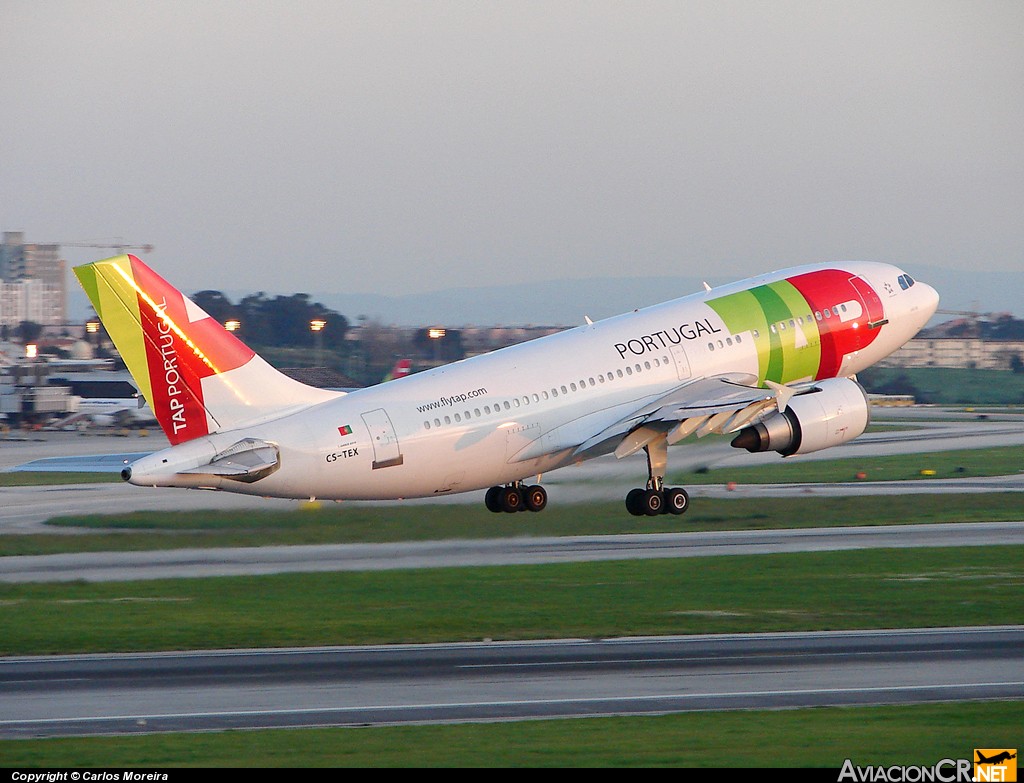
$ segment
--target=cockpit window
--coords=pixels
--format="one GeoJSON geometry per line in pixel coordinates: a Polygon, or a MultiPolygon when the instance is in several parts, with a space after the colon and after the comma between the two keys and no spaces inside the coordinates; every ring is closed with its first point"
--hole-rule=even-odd
{"type": "Polygon", "coordinates": [[[914,279],[908,274],[905,276],[908,286],[909,287],[913,286],[915,283],[914,279]]]}
{"type": "Polygon", "coordinates": [[[900,275],[898,278],[898,282],[902,290],[907,290],[909,287],[906,277],[906,275],[900,275]]]}

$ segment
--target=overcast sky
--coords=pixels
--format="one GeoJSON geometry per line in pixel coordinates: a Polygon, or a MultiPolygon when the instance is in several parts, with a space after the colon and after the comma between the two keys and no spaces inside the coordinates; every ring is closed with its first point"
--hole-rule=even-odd
{"type": "MultiPolygon", "coordinates": [[[[264,2],[135,2],[0,0],[0,230],[25,230],[28,242],[114,239],[156,245],[146,260],[183,289],[409,293],[464,286],[581,277],[697,275],[720,281],[803,262],[850,259],[892,260],[913,272],[916,264],[1003,272],[1024,268],[1024,2],[686,2],[264,2]]],[[[82,263],[110,253],[68,248],[68,259],[82,263]]]]}

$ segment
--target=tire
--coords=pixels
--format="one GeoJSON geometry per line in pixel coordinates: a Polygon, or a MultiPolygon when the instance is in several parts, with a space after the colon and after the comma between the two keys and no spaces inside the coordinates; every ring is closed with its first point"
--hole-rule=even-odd
{"type": "Polygon", "coordinates": [[[629,491],[626,497],[625,502],[626,508],[629,513],[634,516],[643,516],[645,513],[642,506],[642,501],[644,489],[636,488],[629,491]]]}
{"type": "Polygon", "coordinates": [[[519,489],[508,487],[501,490],[500,499],[501,506],[503,511],[509,513],[514,513],[523,509],[523,496],[519,489]]]}
{"type": "Polygon", "coordinates": [[[526,488],[523,496],[525,508],[531,512],[541,512],[546,506],[548,501],[546,490],[537,484],[526,488]]]}
{"type": "Polygon", "coordinates": [[[493,486],[488,489],[485,495],[485,505],[488,510],[493,513],[499,513],[503,510],[502,508],[500,496],[503,488],[499,486],[493,486]]]}
{"type": "Polygon", "coordinates": [[[665,507],[667,512],[676,515],[682,515],[689,509],[690,503],[689,496],[685,489],[679,488],[671,488],[665,492],[665,507]]]}
{"type": "Polygon", "coordinates": [[[642,502],[643,513],[649,516],[655,516],[665,512],[665,507],[664,496],[662,492],[652,489],[643,491],[642,502]]]}

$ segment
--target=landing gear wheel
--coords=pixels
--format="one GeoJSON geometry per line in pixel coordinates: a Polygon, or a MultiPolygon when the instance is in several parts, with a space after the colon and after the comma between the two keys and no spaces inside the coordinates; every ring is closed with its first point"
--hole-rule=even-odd
{"type": "Polygon", "coordinates": [[[500,496],[503,488],[499,486],[492,486],[487,491],[485,495],[485,505],[487,509],[493,513],[499,513],[503,510],[500,496]]]}
{"type": "Polygon", "coordinates": [[[648,489],[643,492],[642,501],[642,505],[643,513],[649,516],[655,516],[664,512],[664,496],[662,492],[654,489],[648,489]]]}
{"type": "Polygon", "coordinates": [[[684,514],[688,510],[690,502],[688,494],[685,489],[679,488],[671,488],[665,492],[665,510],[669,513],[676,515],[684,514]]]}
{"type": "Polygon", "coordinates": [[[537,484],[526,488],[523,493],[523,498],[525,509],[534,512],[540,512],[546,507],[547,501],[547,494],[545,489],[537,484]]]}
{"type": "Polygon", "coordinates": [[[523,509],[523,497],[522,493],[518,488],[512,487],[506,487],[500,490],[500,501],[502,510],[508,513],[513,513],[523,509]]]}
{"type": "Polygon", "coordinates": [[[626,497],[625,504],[628,512],[634,516],[642,516],[645,514],[642,505],[644,490],[639,488],[635,488],[630,490],[626,497]]]}

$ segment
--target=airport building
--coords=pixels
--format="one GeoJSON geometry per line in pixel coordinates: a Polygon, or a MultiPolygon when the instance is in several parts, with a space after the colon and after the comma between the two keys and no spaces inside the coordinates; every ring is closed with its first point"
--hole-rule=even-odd
{"type": "Polygon", "coordinates": [[[951,337],[914,338],[883,361],[877,366],[906,368],[929,367],[1008,370],[1019,371],[1024,365],[1024,340],[997,340],[978,338],[951,337]]]}
{"type": "Polygon", "coordinates": [[[60,257],[60,246],[55,244],[28,244],[24,242],[23,232],[3,232],[3,238],[0,244],[0,325],[15,326],[23,321],[31,321],[46,326],[63,324],[66,320],[66,261],[60,257]]]}

